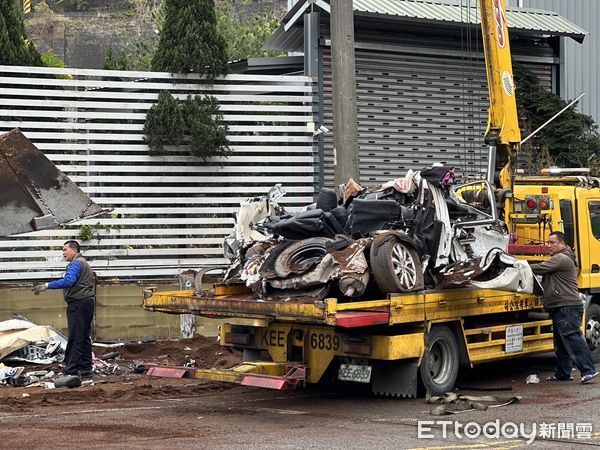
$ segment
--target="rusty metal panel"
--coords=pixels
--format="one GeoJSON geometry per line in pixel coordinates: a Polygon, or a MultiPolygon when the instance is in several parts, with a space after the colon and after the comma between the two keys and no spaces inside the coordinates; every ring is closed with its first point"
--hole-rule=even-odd
{"type": "Polygon", "coordinates": [[[0,136],[0,237],[54,227],[87,217],[92,217],[108,212],[96,204],[23,135],[19,130],[16,129],[0,136]]]}

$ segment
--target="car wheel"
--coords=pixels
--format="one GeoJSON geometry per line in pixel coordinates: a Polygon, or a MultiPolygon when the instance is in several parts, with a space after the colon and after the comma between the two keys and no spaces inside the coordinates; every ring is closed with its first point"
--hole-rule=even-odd
{"type": "Polygon", "coordinates": [[[417,253],[413,248],[406,244],[395,239],[388,239],[379,247],[372,246],[370,256],[372,273],[376,283],[383,294],[402,292],[407,292],[419,290],[424,288],[422,265],[417,253]]]}

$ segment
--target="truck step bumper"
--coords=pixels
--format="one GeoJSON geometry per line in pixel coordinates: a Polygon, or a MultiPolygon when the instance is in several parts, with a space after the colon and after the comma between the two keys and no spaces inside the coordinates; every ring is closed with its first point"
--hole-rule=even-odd
{"type": "Polygon", "coordinates": [[[220,382],[235,383],[247,386],[253,386],[281,390],[292,389],[305,384],[306,374],[306,367],[296,363],[250,362],[241,364],[229,369],[202,369],[186,367],[168,366],[150,366],[147,371],[148,376],[175,378],[188,378],[209,380],[220,382]]]}

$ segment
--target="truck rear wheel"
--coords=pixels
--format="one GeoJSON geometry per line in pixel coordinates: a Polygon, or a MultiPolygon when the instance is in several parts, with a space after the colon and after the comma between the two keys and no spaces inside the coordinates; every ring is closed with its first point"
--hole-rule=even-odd
{"type": "Polygon", "coordinates": [[[393,239],[389,239],[382,244],[375,252],[372,246],[371,255],[371,267],[374,279],[377,285],[383,294],[415,291],[423,288],[423,276],[421,263],[416,251],[405,243],[393,239]]]}
{"type": "Polygon", "coordinates": [[[455,336],[448,326],[443,325],[433,326],[429,334],[429,362],[428,366],[426,365],[427,355],[424,356],[420,368],[420,376],[425,389],[429,388],[432,395],[441,395],[452,390],[457,379],[459,368],[459,350],[457,341],[455,336]]]}
{"type": "Polygon", "coordinates": [[[594,303],[590,303],[587,309],[586,315],[585,336],[587,342],[591,352],[594,363],[600,362],[600,305],[594,303]]]}

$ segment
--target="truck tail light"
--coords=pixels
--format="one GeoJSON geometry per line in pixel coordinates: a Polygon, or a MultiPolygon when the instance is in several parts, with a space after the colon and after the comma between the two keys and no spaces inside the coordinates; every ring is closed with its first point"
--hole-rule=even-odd
{"type": "Polygon", "coordinates": [[[550,203],[548,199],[544,198],[540,198],[538,201],[538,206],[540,210],[545,210],[550,209],[550,203]]]}
{"type": "Polygon", "coordinates": [[[536,199],[532,198],[528,198],[525,200],[525,204],[528,209],[533,210],[537,208],[537,203],[536,199]]]}
{"type": "Polygon", "coordinates": [[[230,333],[225,333],[224,343],[228,344],[249,345],[251,336],[249,334],[243,333],[238,333],[228,332],[230,333]]]}

